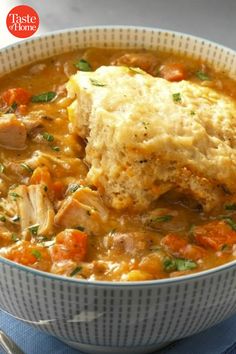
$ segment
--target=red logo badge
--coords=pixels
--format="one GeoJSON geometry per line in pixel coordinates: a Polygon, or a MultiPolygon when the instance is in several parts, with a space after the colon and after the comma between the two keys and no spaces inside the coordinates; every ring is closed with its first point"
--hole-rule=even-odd
{"type": "Polygon", "coordinates": [[[27,38],[31,36],[38,30],[39,24],[39,17],[37,13],[32,7],[25,5],[21,5],[15,7],[8,13],[6,21],[7,27],[10,33],[16,37],[21,38],[27,38]]]}

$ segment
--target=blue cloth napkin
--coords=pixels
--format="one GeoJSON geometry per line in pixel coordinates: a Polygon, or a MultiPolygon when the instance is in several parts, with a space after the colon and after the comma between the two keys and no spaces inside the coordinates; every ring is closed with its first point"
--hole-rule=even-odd
{"type": "MultiPolygon", "coordinates": [[[[236,317],[235,315],[222,323],[210,329],[203,332],[179,341],[175,342],[164,349],[158,352],[158,354],[236,354],[236,317]]],[[[82,354],[66,345],[53,337],[40,332],[0,311],[0,328],[10,336],[26,354],[82,354]]],[[[0,349],[0,354],[5,354],[1,351],[0,349]]]]}

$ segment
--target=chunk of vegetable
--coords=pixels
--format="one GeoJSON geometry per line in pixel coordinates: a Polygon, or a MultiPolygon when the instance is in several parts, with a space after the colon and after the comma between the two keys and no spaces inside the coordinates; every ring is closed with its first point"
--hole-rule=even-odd
{"type": "Polygon", "coordinates": [[[84,260],[87,252],[87,234],[78,230],[72,229],[66,229],[58,234],[56,237],[56,244],[52,248],[52,257],[53,261],[57,261],[69,259],[78,262],[84,260]]]}
{"type": "Polygon", "coordinates": [[[179,63],[168,63],[163,65],[162,65],[159,71],[160,76],[165,79],[169,81],[179,81],[183,80],[187,78],[187,75],[186,70],[183,64],[179,63]]]}
{"type": "Polygon", "coordinates": [[[52,186],[52,180],[51,175],[47,167],[45,166],[41,167],[37,167],[34,171],[30,179],[30,184],[41,184],[47,187],[47,188],[51,188],[52,186]]]}
{"type": "Polygon", "coordinates": [[[197,260],[202,258],[206,255],[206,251],[201,247],[193,244],[189,244],[186,240],[179,236],[174,234],[169,234],[161,240],[161,244],[167,252],[174,256],[181,257],[191,260],[197,260]]]}
{"type": "Polygon", "coordinates": [[[27,105],[29,102],[32,95],[26,90],[22,88],[13,88],[5,91],[2,95],[2,97],[5,102],[8,106],[12,106],[13,104],[22,105],[27,105]]]}
{"type": "Polygon", "coordinates": [[[188,245],[186,244],[188,244],[186,240],[179,236],[174,234],[169,234],[162,238],[162,239],[160,243],[164,248],[166,250],[171,254],[179,256],[180,254],[181,249],[182,249],[188,245]]]}
{"type": "Polygon", "coordinates": [[[8,250],[4,256],[5,257],[15,262],[25,265],[30,266],[34,264],[39,261],[50,262],[51,258],[48,249],[42,246],[37,245],[33,244],[28,241],[23,241],[18,243],[17,243],[8,250]]]}
{"type": "Polygon", "coordinates": [[[236,233],[232,228],[226,221],[227,220],[223,220],[219,221],[214,221],[204,225],[195,227],[194,232],[196,241],[202,246],[207,248],[211,248],[215,250],[221,250],[223,245],[231,245],[236,243],[236,233]]]}

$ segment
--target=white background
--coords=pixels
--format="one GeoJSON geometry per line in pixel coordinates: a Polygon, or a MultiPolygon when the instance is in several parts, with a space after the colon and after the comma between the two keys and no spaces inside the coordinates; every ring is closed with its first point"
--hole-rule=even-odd
{"type": "Polygon", "coordinates": [[[106,24],[128,24],[152,26],[180,31],[200,36],[220,43],[230,47],[236,50],[236,0],[30,0],[26,1],[8,0],[0,0],[0,47],[16,40],[18,40],[7,31],[5,23],[8,11],[17,4],[27,4],[33,7],[38,12],[41,22],[40,29],[37,34],[47,31],[63,28],[87,25],[106,24]]]}

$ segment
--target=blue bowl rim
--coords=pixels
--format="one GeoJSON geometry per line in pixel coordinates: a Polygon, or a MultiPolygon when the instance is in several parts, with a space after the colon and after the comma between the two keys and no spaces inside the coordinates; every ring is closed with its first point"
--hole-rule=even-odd
{"type": "MultiPolygon", "coordinates": [[[[2,263],[17,269],[17,270],[24,271],[33,275],[53,280],[57,280],[63,282],[79,284],[84,286],[127,287],[159,286],[183,283],[212,276],[219,272],[226,270],[236,269],[236,260],[224,264],[207,270],[187,275],[177,277],[142,281],[103,281],[82,279],[78,279],[50,273],[42,271],[19,264],[9,260],[0,256],[0,264],[2,263]]],[[[199,41],[204,41],[205,43],[212,44],[236,56],[236,51],[214,41],[208,40],[208,39],[177,31],[156,27],[128,25],[98,25],[94,26],[85,26],[68,28],[49,32],[11,44],[0,49],[0,55],[12,48],[17,47],[21,47],[24,43],[28,42],[29,44],[37,41],[43,38],[51,37],[53,35],[57,35],[70,32],[72,33],[77,31],[81,32],[81,31],[90,29],[94,30],[99,29],[132,29],[152,31],[157,32],[174,34],[178,36],[186,37],[190,37],[199,41]]]]}

